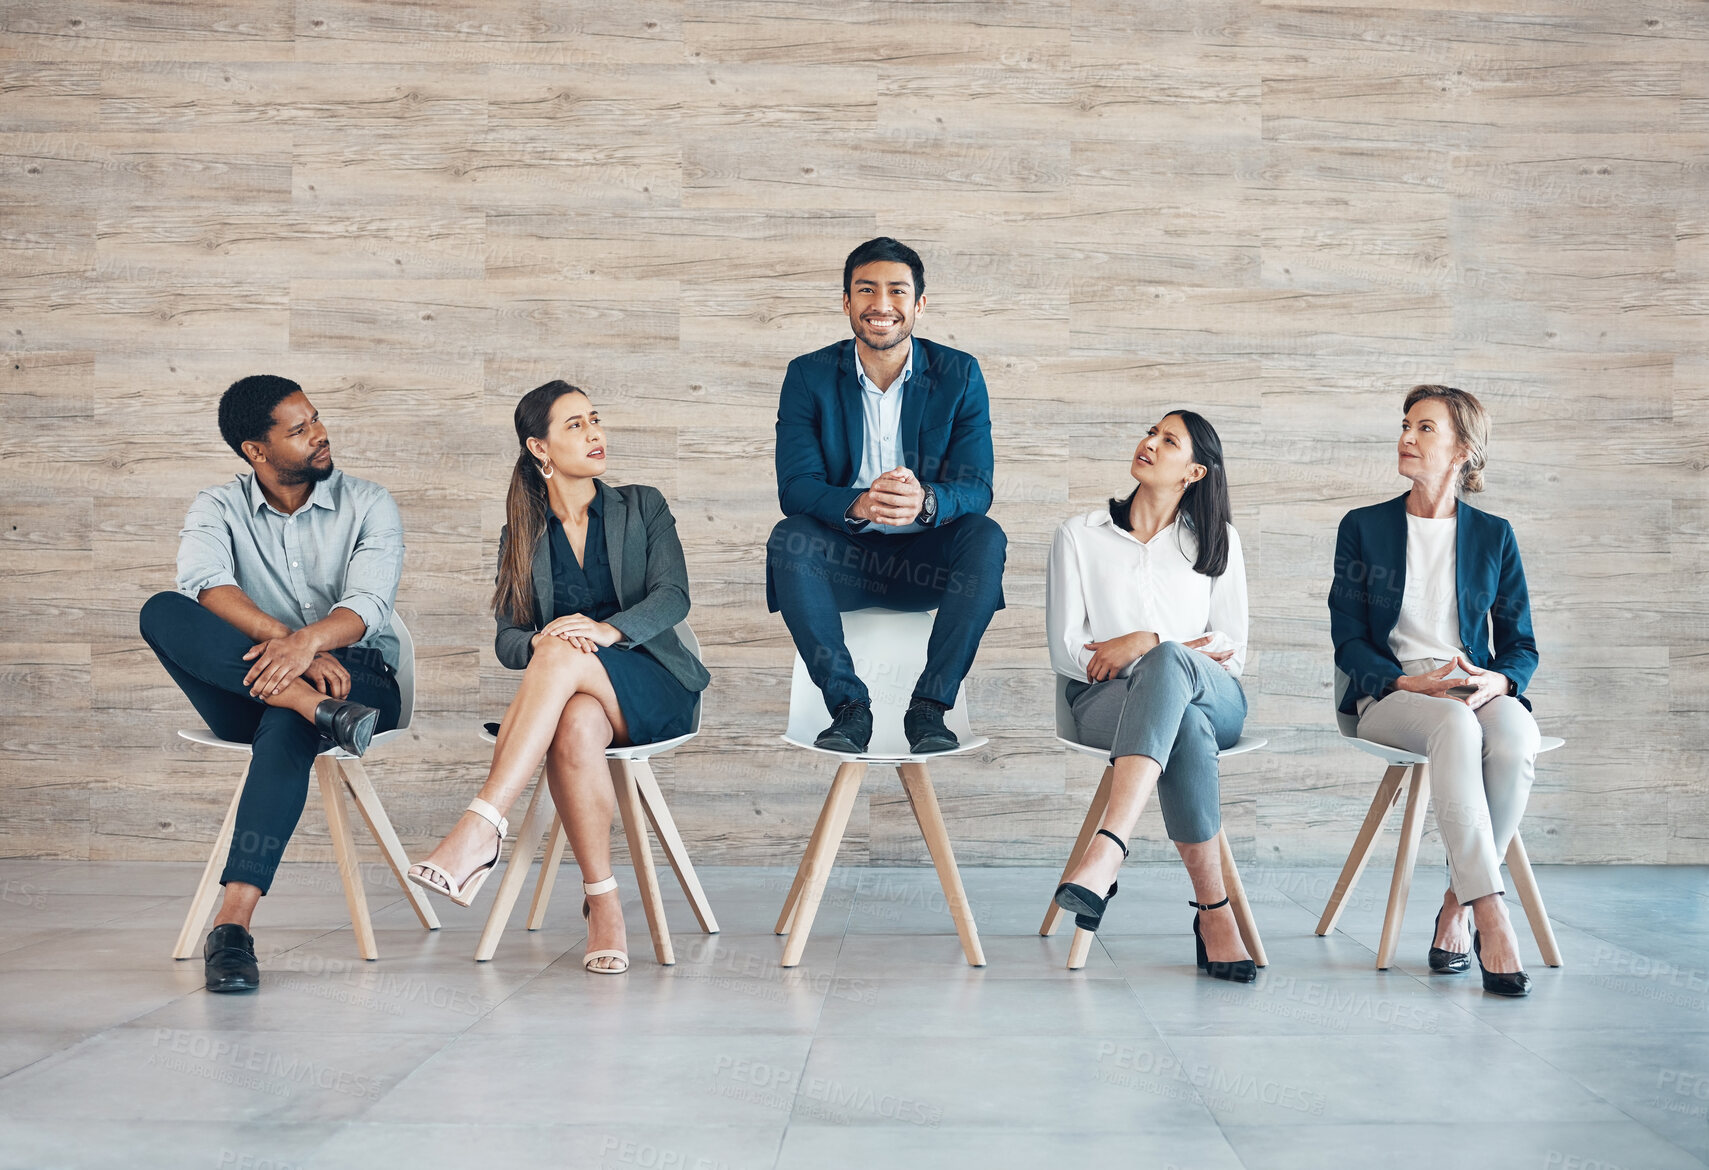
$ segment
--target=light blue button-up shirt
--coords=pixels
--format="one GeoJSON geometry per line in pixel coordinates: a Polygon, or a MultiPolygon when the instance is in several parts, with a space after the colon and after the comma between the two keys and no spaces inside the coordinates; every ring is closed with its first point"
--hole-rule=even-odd
{"type": "Polygon", "coordinates": [[[395,671],[400,647],[389,626],[404,557],[403,529],[399,510],[385,487],[336,471],[315,486],[306,504],[289,516],[270,505],[252,473],[237,475],[231,482],[200,491],[188,511],[179,547],[176,588],[193,599],[214,586],[237,585],[260,610],[295,630],[325,618],[335,608],[347,608],[363,619],[367,631],[356,645],[378,648],[395,671]]]}
{"type": "MultiPolygon", "coordinates": [[[[861,460],[854,486],[864,490],[880,475],[904,464],[902,437],[900,431],[904,396],[913,371],[914,342],[910,337],[908,359],[901,373],[886,392],[869,379],[860,362],[857,348],[853,357],[858,383],[860,387],[864,430],[861,460]]],[[[924,531],[924,526],[916,522],[900,526],[869,523],[859,528],[862,532],[895,535],[924,531]]]]}

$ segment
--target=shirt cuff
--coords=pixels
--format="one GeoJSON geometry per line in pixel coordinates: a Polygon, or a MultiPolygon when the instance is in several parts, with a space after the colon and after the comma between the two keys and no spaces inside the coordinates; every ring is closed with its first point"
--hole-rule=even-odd
{"type": "Polygon", "coordinates": [[[854,517],[851,513],[854,506],[853,502],[845,512],[843,517],[845,528],[852,533],[857,533],[863,531],[870,526],[870,522],[854,517]]]}
{"type": "Polygon", "coordinates": [[[365,628],[364,636],[358,641],[364,641],[377,635],[380,631],[385,618],[380,606],[372,598],[361,596],[354,596],[340,599],[332,608],[344,608],[354,613],[363,620],[365,628]]]}
{"type": "Polygon", "coordinates": [[[213,574],[193,581],[177,584],[177,591],[194,600],[199,600],[199,595],[209,589],[228,585],[237,586],[235,576],[230,573],[223,572],[213,574]]]}

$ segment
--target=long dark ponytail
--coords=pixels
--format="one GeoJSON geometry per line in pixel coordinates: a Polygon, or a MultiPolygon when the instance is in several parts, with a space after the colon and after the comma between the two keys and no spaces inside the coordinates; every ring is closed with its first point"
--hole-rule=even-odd
{"type": "Polygon", "coordinates": [[[535,621],[535,599],[532,575],[534,549],[545,530],[549,512],[548,487],[539,462],[527,445],[529,438],[545,440],[549,434],[552,410],[559,398],[572,393],[587,395],[581,389],[562,380],[553,380],[528,392],[518,402],[512,415],[520,450],[514,465],[506,500],[507,541],[501,556],[493,601],[494,611],[518,625],[527,625],[535,621]]]}
{"type": "MultiPolygon", "coordinates": [[[[1164,417],[1179,417],[1186,427],[1192,446],[1192,460],[1206,468],[1206,474],[1186,487],[1177,511],[1194,537],[1197,548],[1193,570],[1204,575],[1217,578],[1226,571],[1230,544],[1228,534],[1232,514],[1221,441],[1215,429],[1202,415],[1189,409],[1169,410],[1164,417]]],[[[1110,501],[1112,516],[1120,527],[1128,529],[1128,510],[1137,488],[1125,499],[1110,501]]]]}

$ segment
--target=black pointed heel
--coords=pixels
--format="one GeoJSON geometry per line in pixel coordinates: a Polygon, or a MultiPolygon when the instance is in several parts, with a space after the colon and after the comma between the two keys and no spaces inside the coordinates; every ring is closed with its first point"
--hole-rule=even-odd
{"type": "MultiPolygon", "coordinates": [[[[1246,983],[1256,981],[1256,962],[1250,958],[1236,961],[1209,961],[1201,930],[1199,916],[1196,912],[1193,927],[1195,937],[1197,964],[1199,968],[1215,979],[1246,983]]],[[[1218,909],[1228,905],[1230,899],[1226,897],[1220,901],[1210,904],[1202,904],[1189,900],[1188,904],[1200,912],[1218,909]]]]}
{"type": "MultiPolygon", "coordinates": [[[[1057,906],[1075,915],[1076,927],[1095,933],[1109,904],[1118,891],[1118,882],[1113,882],[1106,895],[1100,897],[1090,890],[1077,884],[1065,882],[1057,887],[1053,898],[1057,906]]],[[[1124,861],[1130,852],[1123,840],[1107,830],[1099,829],[1096,833],[1114,841],[1121,850],[1124,861]]]]}
{"type": "Polygon", "coordinates": [[[1475,929],[1473,935],[1473,950],[1477,958],[1482,978],[1483,989],[1488,993],[1510,997],[1523,997],[1529,994],[1531,983],[1528,974],[1522,971],[1509,973],[1493,972],[1484,967],[1481,960],[1481,937],[1475,929]]]}
{"type": "Polygon", "coordinates": [[[1463,973],[1469,970],[1471,963],[1470,954],[1448,950],[1434,946],[1434,939],[1439,932],[1441,908],[1438,909],[1433,929],[1432,944],[1428,953],[1428,964],[1432,973],[1463,973]]]}

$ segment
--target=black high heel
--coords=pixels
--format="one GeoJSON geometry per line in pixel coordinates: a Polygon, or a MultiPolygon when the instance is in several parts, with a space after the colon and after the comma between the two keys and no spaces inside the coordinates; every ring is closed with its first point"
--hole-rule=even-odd
{"type": "Polygon", "coordinates": [[[1441,908],[1439,907],[1433,928],[1432,943],[1428,953],[1428,964],[1432,973],[1463,973],[1470,969],[1470,956],[1466,953],[1447,950],[1434,946],[1434,939],[1439,932],[1441,908]]]}
{"type": "MultiPolygon", "coordinates": [[[[1060,884],[1055,891],[1054,900],[1057,906],[1075,915],[1076,926],[1087,931],[1096,932],[1109,903],[1118,892],[1118,883],[1113,881],[1108,893],[1101,898],[1086,887],[1066,882],[1060,884]]],[[[1107,830],[1099,829],[1096,833],[1114,841],[1121,850],[1124,861],[1130,852],[1123,840],[1107,830]]]]}
{"type": "MultiPolygon", "coordinates": [[[[1198,967],[1215,979],[1246,983],[1256,981],[1256,965],[1253,959],[1230,961],[1210,961],[1208,957],[1201,930],[1199,916],[1196,912],[1194,920],[1194,930],[1198,967]]],[[[1189,900],[1188,904],[1200,912],[1222,908],[1230,903],[1227,896],[1215,904],[1202,904],[1189,900]]]]}
{"type": "Polygon", "coordinates": [[[1482,976],[1483,989],[1488,993],[1511,997],[1522,997],[1529,994],[1531,983],[1528,974],[1522,971],[1509,973],[1493,972],[1484,967],[1481,960],[1481,936],[1475,929],[1473,935],[1473,947],[1482,976]]]}

